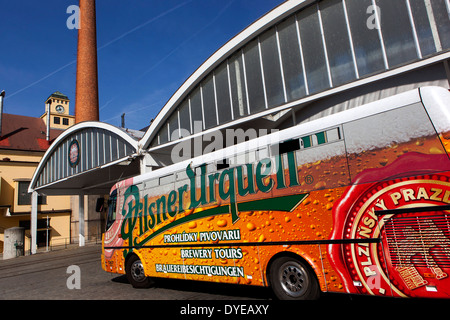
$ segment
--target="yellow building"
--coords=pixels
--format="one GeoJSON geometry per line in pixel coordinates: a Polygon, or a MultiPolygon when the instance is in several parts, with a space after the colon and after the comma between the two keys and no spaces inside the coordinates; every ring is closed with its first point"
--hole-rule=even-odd
{"type": "MultiPolygon", "coordinates": [[[[4,230],[13,227],[25,227],[25,250],[29,250],[30,246],[29,239],[30,232],[31,194],[27,192],[29,184],[35,170],[45,152],[53,141],[66,129],[74,124],[74,116],[69,114],[69,98],[59,92],[54,92],[45,102],[45,113],[39,118],[3,113],[1,118],[0,149],[0,252],[3,252],[4,230]],[[50,126],[47,128],[47,119],[50,114],[50,126]],[[47,110],[50,105],[50,112],[47,110]]],[[[37,243],[39,247],[46,247],[48,241],[50,245],[64,244],[69,241],[71,233],[71,196],[40,196],[38,202],[37,243]]]]}

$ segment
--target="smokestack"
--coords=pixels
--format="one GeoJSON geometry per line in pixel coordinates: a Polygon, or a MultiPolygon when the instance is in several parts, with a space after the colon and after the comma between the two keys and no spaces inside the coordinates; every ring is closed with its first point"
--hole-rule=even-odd
{"type": "Polygon", "coordinates": [[[125,128],[125,114],[124,112],[121,116],[121,127],[124,128],[125,128]]]}
{"type": "Polygon", "coordinates": [[[3,100],[5,96],[5,92],[3,89],[0,94],[0,138],[2,135],[2,124],[3,108],[3,100]]]}
{"type": "Polygon", "coordinates": [[[99,121],[98,84],[97,59],[96,22],[95,0],[79,0],[80,14],[80,28],[78,31],[77,66],[76,81],[75,116],[75,123],[86,121],[99,121]]]}

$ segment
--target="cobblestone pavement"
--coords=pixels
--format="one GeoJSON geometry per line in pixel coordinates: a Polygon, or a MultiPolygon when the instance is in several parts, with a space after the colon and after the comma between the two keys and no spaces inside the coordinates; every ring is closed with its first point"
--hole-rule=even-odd
{"type": "MultiPolygon", "coordinates": [[[[123,300],[119,305],[124,310],[143,307],[141,300],[154,300],[145,302],[145,308],[150,309],[163,310],[167,318],[180,315],[185,308],[202,307],[207,306],[216,308],[214,315],[224,317],[226,310],[231,311],[233,307],[244,306],[242,310],[249,310],[248,306],[268,306],[266,317],[275,318],[290,317],[306,310],[328,312],[332,315],[338,314],[344,310],[358,310],[370,306],[390,305],[390,309],[400,313],[419,309],[436,311],[448,306],[448,301],[381,298],[354,296],[335,294],[324,294],[319,302],[320,306],[315,302],[289,303],[273,301],[270,289],[250,286],[241,286],[180,280],[158,279],[153,287],[146,289],[134,289],[128,282],[125,276],[108,273],[102,270],[100,263],[101,245],[95,244],[79,247],[0,261],[0,300],[9,300],[5,303],[0,302],[0,306],[21,309],[21,312],[34,312],[32,308],[23,308],[23,300],[73,300],[94,301],[91,306],[96,307],[98,300],[107,300],[107,303],[116,305],[116,301],[123,300]],[[80,273],[80,289],[68,289],[67,282],[73,273],[68,272],[68,267],[73,265],[78,266],[80,273]]],[[[108,308],[101,303],[97,309],[100,316],[108,308]]],[[[75,309],[84,310],[86,308],[71,308],[67,312],[72,313],[75,309]]]]}
{"type": "Polygon", "coordinates": [[[271,299],[271,292],[265,288],[247,287],[178,280],[159,279],[152,288],[140,290],[132,288],[125,276],[121,275],[108,273],[102,270],[100,263],[101,245],[89,245],[84,247],[44,253],[7,260],[0,260],[0,299],[13,300],[30,300],[41,299],[50,300],[54,299],[87,300],[97,299],[106,300],[142,299],[157,300],[210,300],[271,299]],[[72,276],[72,272],[67,273],[70,265],[77,265],[80,269],[80,289],[68,289],[67,284],[68,278],[72,276]]]}

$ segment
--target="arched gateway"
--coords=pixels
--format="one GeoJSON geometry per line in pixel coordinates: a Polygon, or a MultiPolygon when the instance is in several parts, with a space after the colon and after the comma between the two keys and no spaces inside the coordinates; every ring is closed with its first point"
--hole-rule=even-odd
{"type": "MultiPolygon", "coordinates": [[[[138,139],[142,136],[142,132],[124,129],[100,122],[86,121],[73,126],[60,135],[52,144],[43,157],[33,176],[29,189],[32,194],[32,207],[31,228],[32,240],[36,240],[36,236],[37,198],[37,194],[54,195],[79,195],[80,246],[84,244],[84,195],[105,195],[109,193],[111,186],[118,180],[140,174],[139,161],[134,159],[138,156],[138,139]]],[[[32,254],[36,252],[36,243],[32,241],[32,254]]]]}

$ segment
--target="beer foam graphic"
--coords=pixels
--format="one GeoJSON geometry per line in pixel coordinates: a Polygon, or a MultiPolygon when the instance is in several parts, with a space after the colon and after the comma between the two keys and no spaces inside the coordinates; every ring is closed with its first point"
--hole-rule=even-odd
{"type": "Polygon", "coordinates": [[[427,137],[435,134],[434,129],[430,122],[426,113],[420,103],[379,114],[351,122],[344,125],[344,129],[347,151],[350,153],[360,153],[369,150],[373,150],[385,147],[391,145],[393,142],[398,144],[407,142],[422,137],[427,137]]]}

